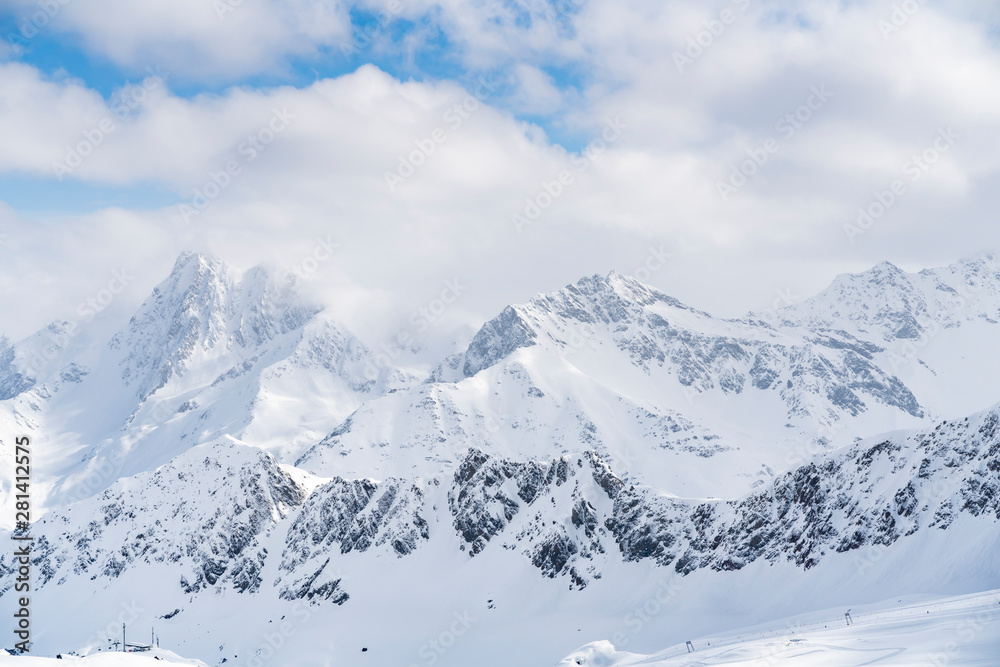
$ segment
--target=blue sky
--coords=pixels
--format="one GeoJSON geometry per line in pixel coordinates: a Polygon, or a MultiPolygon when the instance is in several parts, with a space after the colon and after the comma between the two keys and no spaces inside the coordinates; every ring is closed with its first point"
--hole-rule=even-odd
{"type": "MultiPolygon", "coordinates": [[[[501,87],[492,100],[498,108],[512,108],[503,101],[515,84],[505,78],[512,61],[508,53],[494,59],[494,63],[471,65],[462,58],[461,49],[434,20],[434,11],[413,17],[386,14],[383,8],[351,7],[347,15],[351,25],[350,34],[335,44],[323,44],[307,55],[279,54],[266,70],[217,75],[186,72],[170,73],[170,92],[180,98],[191,99],[201,95],[221,95],[233,87],[261,89],[283,86],[306,87],[318,79],[335,78],[352,72],[370,63],[397,79],[421,81],[451,80],[473,91],[482,76],[501,78],[501,87]],[[407,41],[419,38],[419,49],[408,48],[407,41]]],[[[38,5],[25,4],[0,11],[0,32],[13,47],[7,58],[29,65],[53,80],[76,79],[108,100],[125,84],[140,82],[147,74],[137,63],[117,62],[89,46],[82,36],[54,27],[58,14],[46,25],[40,26],[38,5]]],[[[71,179],[56,184],[49,178],[11,173],[0,180],[0,198],[15,210],[31,213],[63,214],[92,212],[108,206],[159,207],[177,203],[183,198],[157,182],[128,185],[95,184],[71,179]]],[[[514,115],[543,129],[551,141],[571,151],[580,151],[589,138],[582,128],[571,128],[556,114],[512,109],[514,115]]],[[[578,8],[574,0],[561,0],[551,6],[551,18],[512,5],[510,20],[519,27],[544,22],[563,35],[572,35],[572,19],[578,8]]],[[[575,96],[586,83],[586,65],[562,60],[537,65],[563,93],[575,96]]]]}
{"type": "MultiPolygon", "coordinates": [[[[187,99],[204,94],[219,94],[233,86],[257,88],[287,85],[303,87],[320,78],[336,77],[351,72],[364,63],[372,63],[399,78],[449,78],[461,81],[472,75],[448,60],[448,40],[443,36],[419,58],[409,62],[400,54],[377,54],[361,40],[373,33],[376,38],[387,35],[395,41],[412,32],[416,25],[412,21],[395,20],[384,26],[379,23],[378,14],[368,11],[351,11],[351,18],[359,37],[353,44],[355,50],[349,54],[336,47],[323,49],[321,53],[306,58],[290,56],[278,72],[256,73],[210,81],[191,79],[175,79],[171,86],[172,94],[187,99]]],[[[21,32],[26,21],[31,27],[31,12],[17,13],[9,8],[7,12],[0,13],[0,32],[14,48],[13,59],[27,64],[55,79],[70,78],[81,81],[108,100],[126,82],[139,82],[146,72],[116,63],[98,53],[88,52],[79,37],[58,33],[45,27],[21,32]]],[[[182,199],[168,189],[149,183],[124,186],[98,185],[72,180],[55,185],[50,178],[10,174],[0,181],[0,198],[16,210],[33,213],[78,213],[94,211],[110,206],[158,207],[177,203],[182,199]]]]}

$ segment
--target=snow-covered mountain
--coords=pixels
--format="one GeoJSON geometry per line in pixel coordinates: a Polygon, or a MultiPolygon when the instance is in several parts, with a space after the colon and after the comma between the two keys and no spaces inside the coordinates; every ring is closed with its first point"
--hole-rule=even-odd
{"type": "Polygon", "coordinates": [[[719,497],[758,486],[788,464],[788,454],[806,440],[818,451],[851,442],[855,437],[928,422],[928,411],[891,369],[886,347],[839,330],[820,330],[793,324],[777,328],[760,319],[720,320],[615,272],[606,277],[594,276],[521,306],[509,307],[479,330],[466,351],[443,362],[425,383],[367,402],[296,463],[315,474],[426,475],[443,466],[456,466],[460,454],[473,445],[506,457],[523,458],[552,453],[573,455],[592,448],[625,473],[683,496],[719,497]]]}
{"type": "MultiPolygon", "coordinates": [[[[684,579],[697,574],[717,586],[745,585],[761,576],[760,564],[773,565],[807,590],[829,586],[830,571],[838,572],[841,591],[890,590],[894,594],[925,592],[925,568],[898,568],[909,559],[932,555],[937,589],[956,590],[994,580],[1000,564],[1000,406],[957,422],[943,422],[935,428],[862,441],[781,474],[765,488],[733,500],[686,500],[647,487],[625,484],[596,452],[544,461],[496,459],[476,449],[468,452],[453,475],[436,479],[320,480],[281,465],[268,452],[230,440],[192,448],[161,469],[117,482],[104,493],[48,515],[34,525],[37,600],[50,602],[65,597],[112,601],[153,572],[158,582],[155,595],[134,593],[163,614],[211,605],[255,610],[258,622],[303,603],[339,623],[351,622],[334,608],[349,608],[356,596],[371,595],[371,577],[400,563],[410,577],[433,580],[449,575],[438,560],[447,552],[451,561],[486,561],[487,578],[465,584],[487,600],[501,572],[513,572],[518,580],[553,581],[546,594],[566,597],[592,587],[609,596],[608,584],[632,583],[639,571],[684,579]]],[[[9,555],[0,556],[0,593],[9,594],[17,564],[9,555]]],[[[177,639],[181,652],[205,656],[203,644],[177,639]]],[[[201,622],[198,614],[185,614],[185,624],[201,622]]],[[[566,637],[552,637],[552,650],[566,637]]]]}
{"type": "MultiPolygon", "coordinates": [[[[586,586],[590,577],[599,578],[607,560],[650,561],[684,575],[704,567],[716,571],[737,571],[758,560],[787,561],[808,571],[827,555],[892,544],[925,530],[946,531],[954,522],[995,526],[1000,517],[1000,406],[957,422],[943,422],[935,428],[864,440],[782,473],[764,488],[731,500],[691,500],[668,495],[655,488],[625,483],[595,451],[545,461],[498,459],[476,449],[468,450],[454,474],[441,478],[321,480],[281,466],[268,452],[228,439],[191,449],[156,471],[121,480],[104,493],[46,516],[37,525],[42,587],[73,572],[115,578],[125,568],[154,563],[173,563],[185,593],[216,586],[252,593],[261,589],[260,571],[268,553],[281,560],[275,582],[285,599],[332,597],[338,582],[320,579],[338,555],[375,549],[402,559],[431,539],[429,522],[460,537],[459,548],[473,557],[496,545],[524,556],[545,576],[567,578],[569,588],[586,586]],[[262,546],[276,525],[284,546],[275,554],[262,546]]],[[[1000,532],[983,531],[990,545],[1000,540],[1000,532]]]]}
{"type": "Polygon", "coordinates": [[[35,483],[47,492],[47,504],[87,497],[120,477],[154,469],[191,447],[231,434],[292,460],[366,400],[416,380],[412,375],[377,363],[373,352],[319,307],[303,300],[292,286],[281,284],[263,267],[255,267],[241,276],[219,260],[194,253],[179,257],[169,277],[157,286],[124,328],[109,341],[92,349],[79,349],[69,323],[56,324],[15,345],[3,342],[0,381],[6,398],[0,405],[0,420],[6,432],[35,436],[47,461],[35,483]]]}
{"type": "MultiPolygon", "coordinates": [[[[914,275],[887,265],[837,280],[830,289],[771,318],[718,319],[621,274],[587,277],[564,289],[506,309],[481,327],[463,352],[444,359],[426,378],[383,365],[329,313],[258,267],[241,275],[209,256],[185,254],[119,333],[95,347],[59,323],[19,343],[0,342],[0,417],[4,433],[32,436],[38,488],[50,511],[33,523],[34,603],[41,651],[105,648],[123,601],[137,608],[129,622],[170,638],[170,648],[210,664],[360,664],[387,665],[554,664],[578,646],[599,639],[649,654],[688,638],[842,604],[871,603],[902,595],[966,593],[1000,587],[1000,374],[987,373],[995,361],[985,342],[1000,332],[1000,275],[992,256],[914,275]],[[957,383],[973,379],[962,400],[987,409],[951,415],[961,401],[934,391],[934,381],[957,383]],[[947,288],[977,295],[946,319],[947,288]],[[974,352],[988,356],[977,367],[961,358],[974,352]],[[967,343],[959,351],[939,348],[948,340],[967,343]],[[94,616],[95,629],[71,620],[94,616]],[[934,335],[923,314],[942,324],[934,335]],[[45,347],[60,332],[58,351],[45,347]],[[232,619],[214,627],[206,618],[232,619]]],[[[0,553],[0,604],[10,600],[17,563],[0,553]]],[[[0,480],[9,506],[11,476],[0,480]]]]}
{"type": "Polygon", "coordinates": [[[823,330],[846,330],[864,339],[879,339],[887,343],[899,340],[915,341],[939,326],[946,328],[962,326],[980,320],[994,325],[1000,320],[1000,259],[989,254],[941,268],[923,270],[918,273],[907,273],[886,261],[863,273],[841,275],[824,291],[810,299],[783,307],[780,311],[782,321],[823,330]]]}
{"type": "Polygon", "coordinates": [[[778,310],[778,320],[784,325],[804,326],[819,331],[843,331],[887,350],[882,366],[900,378],[924,406],[928,406],[940,417],[956,418],[989,405],[996,399],[994,379],[1000,372],[1000,355],[996,355],[997,325],[1000,320],[1000,259],[988,254],[944,267],[908,273],[886,262],[860,274],[838,276],[831,286],[815,297],[778,310]]]}

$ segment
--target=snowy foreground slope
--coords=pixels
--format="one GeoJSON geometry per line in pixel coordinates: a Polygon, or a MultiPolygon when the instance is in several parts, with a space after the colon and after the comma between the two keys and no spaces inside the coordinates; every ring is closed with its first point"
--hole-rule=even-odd
{"type": "Polygon", "coordinates": [[[81,667],[148,667],[172,665],[187,665],[195,667],[206,667],[204,662],[183,658],[170,651],[163,649],[154,649],[148,652],[136,653],[104,652],[85,657],[80,657],[65,655],[58,661],[54,658],[27,656],[12,657],[0,650],[0,665],[18,665],[24,667],[63,667],[67,665],[77,665],[81,667]]]}
{"type": "Polygon", "coordinates": [[[741,633],[723,637],[696,638],[691,644],[671,648],[652,655],[642,655],[619,651],[608,641],[596,642],[579,649],[559,663],[558,667],[625,667],[639,665],[650,667],[669,667],[722,665],[756,667],[767,665],[795,667],[842,667],[878,664],[886,666],[939,665],[996,665],[1000,659],[1000,590],[989,593],[903,605],[902,601],[851,609],[851,624],[847,624],[843,608],[787,619],[782,624],[742,629],[741,633]]]}
{"type": "MultiPolygon", "coordinates": [[[[695,637],[718,636],[786,617],[902,599],[924,600],[1000,588],[1000,296],[1000,262],[989,256],[914,275],[887,265],[840,279],[818,297],[770,314],[719,320],[623,275],[594,276],[504,311],[481,327],[466,349],[440,362],[428,376],[392,367],[324,310],[259,268],[238,275],[216,259],[188,254],[114,337],[100,344],[69,336],[44,365],[31,362],[51,347],[58,324],[22,342],[0,345],[0,431],[33,438],[37,514],[34,524],[32,619],[35,654],[106,651],[125,623],[139,637],[155,630],[164,647],[211,665],[451,665],[553,665],[587,641],[612,641],[617,652],[651,655],[695,637]]],[[[7,550],[0,553],[0,614],[13,606],[14,561],[7,550]]],[[[10,506],[10,464],[3,459],[0,505],[10,506]]],[[[633,660],[595,644],[593,660],[633,660]]]]}
{"type": "MultiPolygon", "coordinates": [[[[887,666],[946,665],[957,667],[996,664],[1000,651],[1000,590],[987,593],[906,603],[900,600],[850,609],[852,624],[846,625],[843,608],[824,610],[742,630],[727,636],[693,637],[690,652],[686,643],[651,655],[618,651],[610,641],[595,642],[582,647],[563,659],[554,667],[672,667],[721,665],[752,667],[849,667],[874,664],[887,666]]],[[[75,664],[85,667],[136,667],[170,664],[205,666],[204,662],[184,659],[169,651],[157,649],[146,654],[97,653],[85,658],[66,657],[57,663],[53,658],[11,657],[0,651],[0,664],[39,667],[75,664]]],[[[484,656],[467,667],[495,665],[489,657],[484,656]]],[[[318,663],[328,667],[337,663],[327,661],[318,663]]],[[[548,667],[551,663],[536,663],[548,667]]]]}

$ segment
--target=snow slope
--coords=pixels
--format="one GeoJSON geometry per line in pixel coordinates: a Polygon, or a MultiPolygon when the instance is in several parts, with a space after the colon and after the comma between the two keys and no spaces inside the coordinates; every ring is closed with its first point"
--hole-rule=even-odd
{"type": "MultiPolygon", "coordinates": [[[[507,309],[480,329],[464,352],[444,360],[427,381],[378,362],[374,353],[320,308],[258,266],[241,275],[214,258],[187,253],[111,341],[94,341],[62,322],[15,344],[0,342],[0,425],[5,433],[37,434],[44,461],[35,480],[37,506],[54,506],[102,490],[119,477],[154,469],[190,447],[230,434],[320,476],[429,476],[454,468],[467,448],[479,447],[501,456],[519,458],[597,451],[622,474],[685,497],[728,497],[764,485],[776,471],[790,467],[805,440],[813,453],[847,444],[857,437],[931,423],[941,415],[958,417],[1000,398],[989,347],[1000,325],[1000,270],[992,256],[911,277],[888,265],[839,279],[824,294],[782,311],[780,323],[753,317],[722,321],[620,274],[588,277],[559,291],[507,309]],[[943,312],[940,333],[925,344],[915,336],[928,328],[923,315],[943,312]],[[941,352],[940,340],[961,335],[961,354],[941,352]],[[944,310],[961,292],[974,296],[959,313],[944,310]],[[895,347],[905,344],[916,350],[912,360],[895,347]]],[[[5,471],[0,488],[10,489],[5,471]]]]}
{"type": "Polygon", "coordinates": [[[1000,590],[986,593],[927,601],[919,604],[901,605],[902,600],[850,609],[839,608],[786,619],[780,624],[745,628],[736,635],[693,639],[690,648],[685,644],[649,656],[619,651],[608,641],[595,642],[576,651],[560,662],[557,667],[624,667],[638,665],[650,667],[675,667],[699,665],[828,667],[842,667],[866,665],[995,665],[1000,654],[1000,590]],[[851,623],[846,622],[845,613],[850,613],[851,623]]]}
{"type": "MultiPolygon", "coordinates": [[[[426,379],[378,364],[373,353],[325,312],[257,268],[240,276],[213,258],[184,254],[168,277],[110,342],[68,336],[47,366],[29,367],[61,325],[16,344],[0,343],[0,431],[32,435],[37,509],[50,509],[34,522],[34,638],[38,653],[106,651],[124,615],[140,635],[155,629],[169,648],[212,665],[399,665],[552,664],[588,640],[613,640],[616,650],[651,656],[665,646],[837,606],[971,593],[1000,587],[1000,375],[985,373],[962,399],[946,406],[929,390],[938,376],[952,383],[974,371],[960,354],[997,355],[987,347],[935,353],[936,340],[995,340],[1000,275],[970,262],[940,271],[942,282],[981,280],[976,312],[919,345],[895,314],[916,308],[914,279],[885,265],[839,282],[857,287],[830,291],[773,323],[755,315],[735,321],[715,318],[621,275],[594,276],[498,314],[426,379]],[[940,418],[972,397],[990,407],[940,418]],[[896,344],[914,345],[913,364],[900,363],[896,344]]],[[[0,612],[11,606],[14,565],[9,553],[0,553],[0,612]]],[[[12,500],[8,477],[0,479],[0,506],[12,500]]]]}
{"type": "Polygon", "coordinates": [[[989,254],[943,267],[908,274],[886,261],[863,273],[839,276],[830,287],[814,297],[778,310],[776,320],[783,325],[805,326],[818,331],[840,330],[887,349],[884,367],[891,369],[914,393],[921,405],[928,406],[937,417],[956,418],[985,407],[996,400],[994,379],[1000,372],[1000,355],[996,355],[997,325],[1000,320],[1000,259],[989,254]]]}
{"type": "Polygon", "coordinates": [[[443,466],[454,469],[462,452],[473,446],[507,457],[522,458],[554,453],[572,455],[592,448],[625,475],[686,497],[727,497],[765,484],[775,471],[790,466],[789,454],[808,442],[814,452],[849,443],[856,437],[929,423],[928,411],[890,369],[887,348],[842,331],[816,330],[792,323],[777,329],[761,319],[720,320],[614,272],[607,277],[593,276],[524,305],[509,307],[481,328],[465,352],[446,359],[423,385],[409,387],[366,403],[295,463],[316,474],[385,475],[430,474],[443,466]]]}
{"type": "MultiPolygon", "coordinates": [[[[265,269],[257,267],[240,276],[222,262],[202,255],[186,254],[179,257],[170,276],[155,288],[127,325],[109,341],[80,348],[81,338],[58,336],[65,327],[58,324],[15,345],[0,344],[0,390],[7,399],[0,403],[2,432],[26,434],[35,442],[35,508],[56,505],[98,493],[120,477],[155,469],[191,447],[231,434],[292,460],[366,400],[414,380],[411,375],[377,364],[373,352],[315,305],[305,302],[290,285],[279,285],[265,269]],[[54,341],[70,341],[53,354],[54,341]]],[[[11,466],[3,465],[0,483],[7,490],[11,466]]],[[[6,512],[0,520],[9,526],[11,514],[6,512]]]]}
{"type": "Polygon", "coordinates": [[[163,649],[153,649],[147,652],[137,653],[104,652],[82,657],[65,655],[57,662],[55,658],[39,657],[28,655],[13,657],[0,650],[0,665],[15,665],[25,667],[64,667],[68,665],[77,665],[81,667],[150,667],[168,665],[192,665],[198,667],[207,667],[202,661],[185,659],[170,651],[163,649]]]}
{"type": "MultiPolygon", "coordinates": [[[[586,636],[612,637],[624,627],[636,648],[717,630],[724,610],[729,628],[836,604],[864,604],[891,595],[968,592],[996,587],[1000,563],[1000,406],[958,422],[871,439],[821,456],[780,475],[766,487],[736,499],[710,501],[672,497],[653,488],[624,483],[598,454],[520,462],[469,451],[453,475],[429,479],[309,479],[278,463],[271,454],[229,439],[191,449],[160,470],[117,482],[108,491],[46,516],[33,527],[38,627],[61,629],[37,636],[39,651],[92,650],[103,644],[99,633],[77,622],[82,607],[112,618],[123,599],[142,609],[133,624],[169,636],[171,648],[216,664],[262,648],[272,626],[290,618],[320,619],[291,625],[306,647],[352,665],[352,654],[372,643],[370,664],[407,664],[435,650],[428,640],[459,629],[479,638],[436,656],[435,664],[471,665],[476,649],[496,635],[524,637],[524,643],[493,651],[508,664],[559,658],[586,636]],[[638,622],[650,599],[658,602],[655,622],[638,622]],[[372,618],[391,618],[392,649],[385,629],[370,627],[372,618]],[[232,615],[239,622],[212,628],[204,619],[232,615]]],[[[0,599],[10,592],[15,563],[0,554],[0,599]]]]}

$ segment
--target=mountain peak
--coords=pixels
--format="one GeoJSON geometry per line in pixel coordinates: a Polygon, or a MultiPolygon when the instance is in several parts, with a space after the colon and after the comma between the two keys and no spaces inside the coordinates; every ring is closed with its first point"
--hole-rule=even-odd
{"type": "Polygon", "coordinates": [[[814,297],[781,309],[781,315],[786,323],[812,326],[819,329],[843,329],[864,337],[875,334],[880,341],[917,340],[935,318],[952,325],[978,318],[993,322],[996,318],[995,298],[1000,292],[1000,266],[993,255],[985,254],[942,267],[909,274],[890,262],[884,261],[861,273],[839,275],[828,288],[814,297]],[[982,298],[986,294],[994,295],[989,298],[982,298]]]}
{"type": "Polygon", "coordinates": [[[890,261],[882,261],[861,272],[853,273],[845,273],[837,275],[828,289],[857,289],[867,285],[874,285],[880,288],[898,287],[909,284],[909,275],[890,261]]]}
{"type": "Polygon", "coordinates": [[[897,266],[888,260],[881,261],[863,274],[868,275],[905,275],[905,272],[897,266]]]}
{"type": "Polygon", "coordinates": [[[993,280],[995,283],[1000,275],[1000,262],[995,254],[986,252],[972,257],[965,258],[951,265],[938,269],[926,269],[921,271],[921,275],[939,275],[945,273],[951,273],[956,274],[967,280],[993,280]]]}
{"type": "Polygon", "coordinates": [[[635,277],[612,270],[605,276],[598,274],[584,277],[558,292],[533,299],[533,304],[545,301],[551,302],[555,298],[570,296],[576,297],[583,296],[595,305],[599,305],[609,299],[616,301],[622,306],[632,305],[645,306],[660,302],[686,310],[692,310],[688,305],[642,282],[635,277]]]}
{"type": "Polygon", "coordinates": [[[228,271],[228,267],[223,261],[216,257],[203,253],[191,251],[183,251],[178,256],[171,271],[171,275],[181,275],[190,270],[208,270],[219,273],[223,273],[228,271]]]}
{"type": "Polygon", "coordinates": [[[252,350],[281,334],[301,328],[319,309],[303,302],[291,288],[278,285],[272,274],[262,267],[254,267],[241,276],[220,259],[199,253],[185,252],[179,256],[170,275],[155,288],[130,321],[128,329],[116,335],[112,342],[112,349],[126,347],[122,377],[128,385],[137,385],[138,395],[143,398],[165,384],[172,377],[181,373],[188,360],[194,355],[216,357],[237,349],[252,350]]]}
{"type": "Polygon", "coordinates": [[[584,277],[560,290],[534,297],[527,304],[508,306],[497,316],[484,324],[474,337],[464,354],[456,355],[432,374],[436,381],[448,377],[460,367],[464,377],[470,377],[495,364],[514,351],[538,344],[541,332],[547,331],[546,338],[558,345],[566,345],[563,335],[565,328],[580,325],[592,329],[595,324],[618,325],[628,322],[645,322],[647,307],[660,304],[706,317],[712,316],[696,310],[632,277],[613,270],[606,275],[596,274],[584,277]]]}
{"type": "Polygon", "coordinates": [[[604,280],[607,285],[617,293],[624,298],[636,299],[637,298],[644,300],[651,296],[659,296],[661,293],[632,276],[622,274],[612,269],[604,280]]]}
{"type": "Polygon", "coordinates": [[[605,281],[609,284],[621,283],[628,284],[644,285],[641,281],[631,276],[620,273],[616,270],[612,269],[605,278],[605,281]]]}

